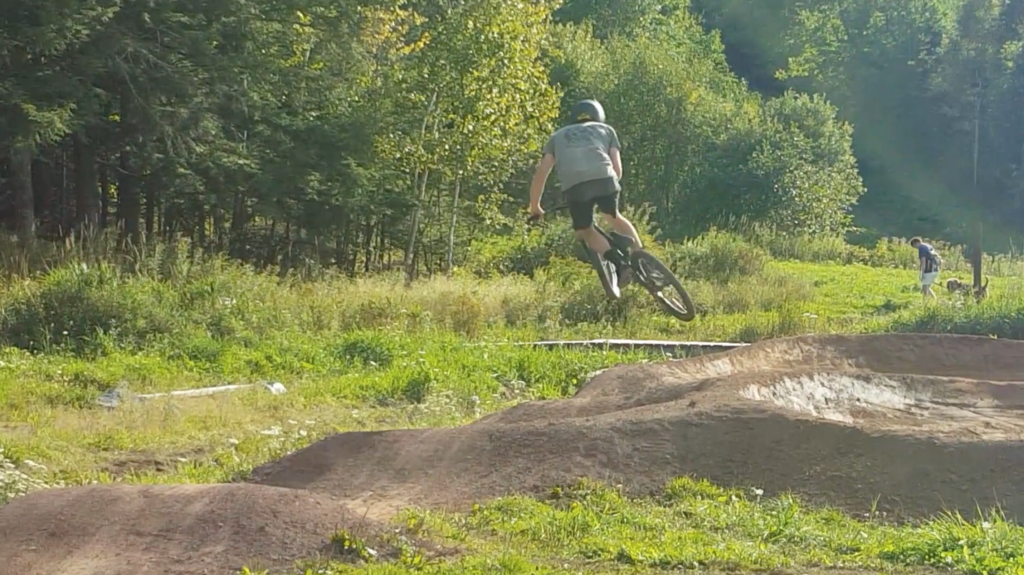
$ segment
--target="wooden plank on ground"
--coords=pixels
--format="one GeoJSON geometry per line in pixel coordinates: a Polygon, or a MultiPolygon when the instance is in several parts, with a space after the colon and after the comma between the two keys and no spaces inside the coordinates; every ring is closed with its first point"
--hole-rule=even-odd
{"type": "Polygon", "coordinates": [[[704,353],[712,353],[725,351],[750,345],[746,343],[656,340],[610,339],[594,339],[592,340],[559,340],[528,342],[499,342],[475,345],[506,345],[540,347],[552,348],[557,347],[569,347],[573,348],[590,347],[604,347],[615,350],[641,349],[655,349],[663,352],[682,351],[704,353]]]}

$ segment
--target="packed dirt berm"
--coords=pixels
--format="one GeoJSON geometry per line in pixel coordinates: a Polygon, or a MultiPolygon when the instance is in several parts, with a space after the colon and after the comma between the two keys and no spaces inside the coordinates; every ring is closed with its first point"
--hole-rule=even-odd
{"type": "Polygon", "coordinates": [[[635,493],[653,492],[674,476],[694,474],[728,486],[761,487],[768,496],[790,489],[810,501],[864,514],[873,507],[899,515],[922,516],[952,507],[969,516],[998,502],[1010,519],[1024,514],[1024,448],[1020,442],[1024,428],[1023,342],[964,336],[890,334],[854,336],[809,336],[766,341],[723,353],[655,364],[618,366],[600,373],[571,399],[526,403],[459,428],[337,434],[253,471],[250,485],[173,487],[97,486],[39,492],[0,508],[0,563],[22,574],[174,574],[229,573],[243,562],[285,566],[290,560],[322,551],[330,532],[339,527],[376,530],[356,518],[385,519],[400,507],[412,505],[466,509],[471,503],[511,493],[540,493],[583,476],[619,483],[635,493]]]}

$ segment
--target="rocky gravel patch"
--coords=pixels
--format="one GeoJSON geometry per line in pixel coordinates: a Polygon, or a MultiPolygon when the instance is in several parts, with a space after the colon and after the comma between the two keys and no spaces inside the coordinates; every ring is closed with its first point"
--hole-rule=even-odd
{"type": "Polygon", "coordinates": [[[5,456],[4,449],[0,446],[0,506],[12,499],[36,490],[48,488],[52,486],[37,479],[30,474],[32,470],[41,471],[46,471],[45,466],[28,460],[21,461],[20,465],[13,460],[5,456]]]}

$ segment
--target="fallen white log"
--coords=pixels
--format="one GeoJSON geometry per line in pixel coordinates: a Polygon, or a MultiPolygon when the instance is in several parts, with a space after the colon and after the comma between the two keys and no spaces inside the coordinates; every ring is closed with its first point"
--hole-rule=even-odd
{"type": "Polygon", "coordinates": [[[286,388],[279,382],[257,384],[236,384],[157,393],[147,394],[129,395],[125,389],[120,387],[106,391],[96,400],[100,405],[111,408],[119,406],[123,400],[128,399],[135,401],[144,401],[161,397],[195,397],[212,395],[225,392],[262,386],[275,395],[286,393],[286,388]]]}

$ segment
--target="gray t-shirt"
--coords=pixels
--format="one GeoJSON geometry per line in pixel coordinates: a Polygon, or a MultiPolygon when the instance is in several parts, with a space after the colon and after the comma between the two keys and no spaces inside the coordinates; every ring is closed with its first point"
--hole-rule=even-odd
{"type": "Polygon", "coordinates": [[[587,122],[566,126],[556,131],[549,139],[542,150],[544,154],[553,154],[556,160],[556,171],[562,192],[582,182],[616,176],[609,154],[612,148],[621,148],[616,132],[611,126],[598,122],[587,122]]]}

